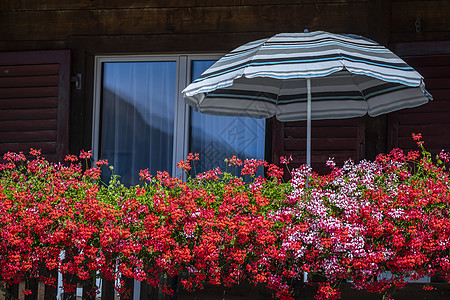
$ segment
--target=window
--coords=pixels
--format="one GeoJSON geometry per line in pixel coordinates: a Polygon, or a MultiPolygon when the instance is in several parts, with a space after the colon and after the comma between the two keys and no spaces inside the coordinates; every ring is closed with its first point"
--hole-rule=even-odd
{"type": "Polygon", "coordinates": [[[108,159],[109,163],[114,166],[114,173],[120,175],[123,183],[129,185],[139,183],[139,170],[148,168],[153,175],[159,170],[166,170],[175,176],[183,176],[182,171],[176,168],[176,162],[186,157],[189,152],[200,153],[200,161],[196,166],[196,171],[200,172],[219,166],[224,169],[224,159],[235,155],[241,158],[264,158],[265,128],[265,120],[237,117],[223,117],[206,115],[194,111],[184,103],[181,93],[182,89],[217,60],[219,56],[193,56],[108,56],[96,57],[94,106],[93,149],[95,159],[108,159]]]}
{"type": "MultiPolygon", "coordinates": [[[[190,129],[190,145],[189,152],[194,153],[199,153],[201,158],[197,171],[202,172],[220,166],[223,171],[226,166],[223,160],[225,158],[230,158],[234,155],[240,158],[264,158],[265,134],[265,120],[252,118],[217,116],[212,116],[196,112],[191,108],[190,129]]],[[[195,60],[191,64],[191,78],[196,79],[200,74],[215,62],[208,60],[203,61],[195,60]]]]}

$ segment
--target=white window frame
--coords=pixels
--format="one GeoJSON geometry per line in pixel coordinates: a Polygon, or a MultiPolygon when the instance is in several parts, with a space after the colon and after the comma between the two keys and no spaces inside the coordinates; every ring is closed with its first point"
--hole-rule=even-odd
{"type": "Polygon", "coordinates": [[[189,150],[190,110],[189,106],[184,101],[181,92],[191,81],[192,62],[200,60],[217,60],[224,55],[216,52],[211,54],[159,55],[100,55],[95,57],[94,66],[93,110],[92,127],[92,151],[94,161],[98,161],[99,157],[100,141],[101,98],[102,90],[103,68],[103,63],[112,62],[145,62],[172,61],[176,62],[176,70],[177,74],[176,83],[177,87],[175,101],[173,150],[172,161],[172,176],[184,178],[184,172],[176,167],[177,162],[186,158],[189,150]]]}

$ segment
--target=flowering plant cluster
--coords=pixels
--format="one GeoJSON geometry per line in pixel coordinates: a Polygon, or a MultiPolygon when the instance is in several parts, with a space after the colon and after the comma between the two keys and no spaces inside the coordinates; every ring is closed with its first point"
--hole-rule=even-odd
{"type": "MultiPolygon", "coordinates": [[[[318,275],[325,279],[319,285],[316,299],[336,299],[340,298],[339,283],[347,279],[358,289],[387,294],[407,284],[405,277],[416,278],[438,274],[450,281],[450,207],[449,178],[444,165],[450,158],[444,151],[435,159],[424,149],[419,135],[413,135],[423,152],[402,153],[398,148],[385,155],[379,155],[374,162],[364,161],[357,164],[349,160],[341,168],[329,159],[330,174],[318,176],[307,165],[291,171],[261,160],[250,159],[243,161],[235,157],[225,160],[230,168],[241,168],[241,174],[252,177],[250,183],[219,168],[191,176],[185,181],[161,171],[154,177],[146,169],[140,172],[142,182],[138,185],[125,188],[114,174],[106,185],[101,182],[101,168],[108,163],[100,160],[91,167],[82,166],[80,162],[90,160],[90,152],[67,156],[65,165],[49,163],[35,150],[30,151],[35,159],[27,160],[23,154],[7,153],[0,167],[0,283],[3,288],[29,278],[37,278],[50,286],[57,284],[51,270],[92,281],[99,276],[108,280],[120,280],[123,276],[147,282],[170,294],[172,290],[161,281],[162,274],[180,277],[183,287],[188,290],[201,289],[205,283],[230,286],[246,281],[256,284],[266,284],[280,299],[293,299],[292,283],[300,281],[308,274],[309,282],[318,275]],[[286,170],[293,178],[285,184],[282,179],[286,170]],[[255,175],[258,168],[265,168],[266,177],[255,175]]],[[[177,165],[189,174],[198,156],[191,154],[177,165]]],[[[64,282],[65,291],[75,290],[75,286],[69,282],[64,282]]],[[[290,159],[281,158],[287,168],[290,159]]]]}

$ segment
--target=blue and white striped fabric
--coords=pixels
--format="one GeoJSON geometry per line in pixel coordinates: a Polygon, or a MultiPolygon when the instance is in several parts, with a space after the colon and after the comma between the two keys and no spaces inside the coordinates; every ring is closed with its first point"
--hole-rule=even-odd
{"type": "Polygon", "coordinates": [[[360,36],[335,34],[319,31],[306,33],[282,33],[269,38],[248,43],[234,50],[219,60],[183,91],[186,102],[203,113],[219,115],[235,115],[265,118],[276,115],[280,121],[305,120],[307,96],[306,79],[311,77],[312,119],[332,119],[362,116],[367,113],[371,116],[375,116],[404,108],[418,106],[427,102],[432,97],[425,90],[422,76],[389,50],[372,41],[360,36]]]}

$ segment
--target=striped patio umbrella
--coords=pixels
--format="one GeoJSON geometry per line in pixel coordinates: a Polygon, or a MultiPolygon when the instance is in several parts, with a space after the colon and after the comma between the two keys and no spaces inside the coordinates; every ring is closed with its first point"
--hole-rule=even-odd
{"type": "Polygon", "coordinates": [[[274,116],[281,121],[307,120],[307,163],[310,164],[311,138],[311,120],[348,118],[368,115],[375,116],[405,108],[419,106],[431,100],[431,95],[425,90],[422,76],[393,53],[375,42],[361,36],[338,34],[319,31],[300,33],[284,33],[268,38],[248,43],[234,50],[220,59],[191,84],[183,90],[185,101],[195,109],[207,114],[266,118],[274,116]]]}

